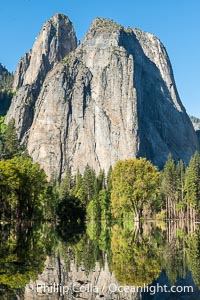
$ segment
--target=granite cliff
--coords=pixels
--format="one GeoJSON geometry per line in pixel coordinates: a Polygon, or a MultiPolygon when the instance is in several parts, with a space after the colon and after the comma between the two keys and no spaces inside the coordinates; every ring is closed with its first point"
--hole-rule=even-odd
{"type": "Polygon", "coordinates": [[[153,35],[137,29],[125,28],[110,20],[98,18],[93,21],[89,30],[80,45],[77,46],[75,33],[71,23],[67,17],[58,14],[45,23],[31,51],[20,61],[15,74],[14,83],[14,89],[17,91],[7,115],[7,122],[14,117],[20,140],[27,144],[28,151],[35,161],[39,162],[49,177],[53,175],[60,178],[65,171],[67,166],[83,171],[87,163],[97,171],[102,167],[106,170],[118,160],[134,157],[144,156],[160,167],[162,167],[170,151],[175,159],[182,159],[187,163],[195,150],[199,149],[197,137],[190,120],[181,102],[177,91],[172,69],[168,55],[160,40],[153,35]]]}
{"type": "Polygon", "coordinates": [[[200,119],[196,117],[192,116],[190,116],[191,121],[193,125],[194,129],[196,132],[198,138],[199,144],[200,146],[200,119]]]}
{"type": "Polygon", "coordinates": [[[18,64],[14,77],[13,90],[16,91],[16,95],[13,99],[11,106],[7,114],[7,121],[14,117],[20,140],[23,140],[31,126],[34,116],[36,102],[47,74],[53,67],[69,53],[76,48],[77,44],[76,36],[71,22],[65,15],[57,14],[44,24],[44,25],[35,41],[33,47],[30,52],[25,54],[18,64]]]}

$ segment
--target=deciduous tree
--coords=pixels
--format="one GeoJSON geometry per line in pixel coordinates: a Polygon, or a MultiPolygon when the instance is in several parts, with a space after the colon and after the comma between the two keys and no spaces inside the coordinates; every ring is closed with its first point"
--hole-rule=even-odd
{"type": "Polygon", "coordinates": [[[144,207],[146,203],[154,201],[159,191],[159,180],[160,176],[158,171],[156,167],[151,164],[146,158],[142,158],[138,159],[131,159],[122,161],[118,161],[115,166],[112,175],[112,190],[111,195],[112,211],[115,216],[120,216],[128,212],[132,212],[137,218],[142,216],[142,212],[144,207]]]}

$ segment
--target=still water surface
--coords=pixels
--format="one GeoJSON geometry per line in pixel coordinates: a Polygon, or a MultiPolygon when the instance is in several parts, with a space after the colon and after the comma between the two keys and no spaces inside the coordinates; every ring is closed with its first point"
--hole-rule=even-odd
{"type": "Polygon", "coordinates": [[[34,300],[40,299],[44,300],[65,299],[137,299],[146,300],[189,299],[196,300],[200,299],[200,228],[198,224],[174,221],[166,223],[146,222],[141,225],[128,221],[113,222],[109,221],[96,222],[92,221],[83,225],[71,226],[64,224],[58,227],[51,223],[35,224],[5,224],[0,226],[0,300],[11,300],[15,299],[34,300]]]}

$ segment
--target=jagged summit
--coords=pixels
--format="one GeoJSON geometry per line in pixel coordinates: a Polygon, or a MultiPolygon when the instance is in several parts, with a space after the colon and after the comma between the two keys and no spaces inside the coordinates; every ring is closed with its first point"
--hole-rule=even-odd
{"type": "Polygon", "coordinates": [[[68,18],[58,14],[46,22],[35,43],[31,52],[25,56],[19,65],[16,74],[16,86],[20,87],[12,103],[7,116],[7,121],[14,117],[21,141],[26,141],[29,153],[35,161],[39,162],[49,176],[60,178],[69,165],[75,173],[78,168],[81,172],[88,163],[97,171],[101,168],[106,170],[118,160],[141,156],[145,156],[155,164],[162,168],[170,151],[176,160],[181,158],[187,163],[195,150],[199,149],[197,136],[181,102],[177,91],[172,69],[166,50],[160,41],[153,35],[137,29],[125,28],[110,20],[99,18],[95,19],[80,45],[76,48],[76,39],[73,27],[68,18]]]}
{"type": "Polygon", "coordinates": [[[55,22],[53,23],[57,24],[57,22],[63,20],[71,23],[71,22],[68,16],[65,15],[61,13],[57,13],[55,14],[48,20],[46,21],[49,22],[55,22]]]}
{"type": "Polygon", "coordinates": [[[93,31],[98,30],[103,32],[108,31],[109,31],[113,32],[117,30],[118,31],[122,30],[126,32],[126,33],[130,33],[134,32],[137,36],[145,36],[149,38],[158,40],[160,41],[155,35],[149,32],[144,31],[138,28],[131,28],[129,25],[127,28],[111,19],[107,18],[96,17],[92,22],[89,30],[87,34],[91,31],[93,31]]]}
{"type": "Polygon", "coordinates": [[[44,24],[39,34],[35,40],[33,47],[30,52],[25,54],[25,55],[19,63],[17,69],[15,73],[14,84],[14,90],[24,85],[29,84],[33,84],[37,81],[43,81],[47,73],[53,66],[70,52],[76,48],[77,44],[77,40],[74,29],[71,22],[68,17],[61,14],[56,14],[49,20],[44,24]]]}
{"type": "Polygon", "coordinates": [[[24,136],[27,133],[32,123],[34,115],[34,106],[43,84],[48,73],[56,64],[77,47],[77,40],[73,26],[69,18],[61,14],[56,14],[44,24],[39,34],[35,40],[34,44],[30,52],[25,54],[18,64],[14,77],[13,89],[17,91],[16,95],[13,99],[12,103],[7,115],[7,120],[13,117],[15,118],[16,126],[21,140],[24,136]]]}
{"type": "Polygon", "coordinates": [[[123,28],[123,29],[125,28],[121,25],[112,20],[107,18],[102,18],[98,17],[93,20],[91,25],[90,30],[96,29],[100,29],[104,31],[108,30],[109,29],[119,29],[123,28]]]}

